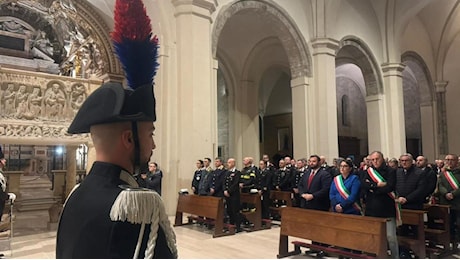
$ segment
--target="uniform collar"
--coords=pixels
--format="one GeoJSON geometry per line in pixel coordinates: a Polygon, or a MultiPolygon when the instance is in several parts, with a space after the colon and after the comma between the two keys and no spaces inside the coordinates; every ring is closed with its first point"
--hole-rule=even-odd
{"type": "Polygon", "coordinates": [[[96,161],[93,165],[91,169],[89,174],[93,174],[102,175],[108,178],[113,178],[113,179],[117,178],[131,187],[139,187],[138,183],[137,183],[132,174],[131,174],[126,170],[119,166],[111,163],[96,161]]]}

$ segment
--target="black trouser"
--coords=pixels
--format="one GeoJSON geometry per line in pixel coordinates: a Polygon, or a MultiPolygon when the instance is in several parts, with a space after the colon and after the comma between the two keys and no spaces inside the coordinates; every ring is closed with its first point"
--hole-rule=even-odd
{"type": "Polygon", "coordinates": [[[227,208],[227,212],[229,216],[229,220],[230,224],[236,225],[236,228],[239,229],[240,227],[241,220],[240,215],[240,194],[238,193],[225,198],[226,200],[227,208]]]}
{"type": "Polygon", "coordinates": [[[458,210],[454,209],[450,209],[450,230],[451,240],[457,242],[459,242],[459,229],[458,225],[460,224],[458,219],[456,219],[460,217],[458,210]]]}
{"type": "Polygon", "coordinates": [[[270,219],[270,212],[269,208],[271,204],[270,195],[270,190],[265,190],[267,191],[263,191],[262,196],[262,204],[261,202],[262,210],[262,219],[270,219]]]}
{"type": "Polygon", "coordinates": [[[294,203],[293,207],[301,207],[301,201],[302,199],[300,194],[298,193],[294,193],[294,197],[293,201],[294,203]]]}

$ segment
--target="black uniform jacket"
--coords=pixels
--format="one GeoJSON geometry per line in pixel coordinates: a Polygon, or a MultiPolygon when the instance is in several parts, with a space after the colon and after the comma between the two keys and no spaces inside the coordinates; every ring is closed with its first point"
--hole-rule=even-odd
{"type": "MultiPolygon", "coordinates": [[[[101,258],[105,259],[112,258],[133,258],[138,238],[141,225],[118,221],[112,221],[110,218],[110,212],[113,204],[118,195],[122,190],[118,185],[129,185],[128,181],[124,181],[120,179],[120,173],[124,170],[118,166],[112,164],[100,162],[95,162],[90,172],[83,182],[74,191],[67,200],[61,216],[57,233],[56,254],[56,258],[101,258]]],[[[154,253],[154,258],[173,258],[171,251],[167,245],[165,235],[163,229],[159,225],[158,236],[154,253]]],[[[138,258],[144,258],[144,254],[150,231],[150,225],[146,225],[141,248],[138,258]]]]}

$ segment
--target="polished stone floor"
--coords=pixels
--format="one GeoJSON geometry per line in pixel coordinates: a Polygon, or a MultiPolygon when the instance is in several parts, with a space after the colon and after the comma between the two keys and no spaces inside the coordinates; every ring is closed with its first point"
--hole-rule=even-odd
{"type": "MultiPolygon", "coordinates": [[[[179,258],[194,259],[206,259],[227,258],[250,259],[260,258],[269,259],[275,259],[278,249],[279,227],[275,226],[271,229],[248,233],[244,232],[231,236],[216,238],[212,238],[211,231],[197,225],[176,227],[175,229],[179,254],[179,258]]],[[[15,212],[15,221],[13,226],[14,236],[11,240],[11,248],[7,240],[0,240],[0,252],[5,253],[5,258],[44,259],[50,259],[55,258],[55,247],[56,231],[50,231],[48,227],[48,211],[32,211],[28,212],[15,212]]]]}
{"type": "MultiPolygon", "coordinates": [[[[276,259],[278,248],[280,227],[275,225],[271,229],[253,232],[244,232],[231,236],[216,238],[212,238],[211,231],[199,225],[192,225],[188,226],[174,227],[177,239],[179,258],[186,259],[229,259],[233,258],[240,259],[276,259]]],[[[4,254],[6,258],[29,259],[51,259],[55,258],[55,244],[56,234],[55,227],[49,227],[48,220],[48,211],[29,211],[27,212],[16,212],[13,228],[14,237],[10,240],[0,238],[0,252],[4,254]]],[[[290,257],[295,259],[312,257],[303,254],[290,257]]],[[[460,258],[459,256],[455,254],[448,257],[450,258],[460,258]]],[[[169,220],[173,221],[172,216],[169,220]]]]}

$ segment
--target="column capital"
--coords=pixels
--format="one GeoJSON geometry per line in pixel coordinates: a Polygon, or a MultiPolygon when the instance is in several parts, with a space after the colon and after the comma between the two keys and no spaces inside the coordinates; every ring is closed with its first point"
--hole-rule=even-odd
{"type": "Polygon", "coordinates": [[[384,77],[389,76],[402,76],[402,72],[406,66],[402,63],[382,63],[381,66],[383,74],[384,77]]]}
{"type": "Polygon", "coordinates": [[[175,17],[182,15],[190,15],[190,14],[199,16],[208,19],[212,22],[211,18],[211,14],[215,11],[218,4],[216,0],[172,0],[172,4],[174,5],[175,9],[175,17]]]}
{"type": "Polygon", "coordinates": [[[309,83],[309,78],[304,76],[300,76],[302,77],[293,78],[291,81],[291,88],[295,88],[301,86],[307,85],[308,87],[309,83]]]}
{"type": "Polygon", "coordinates": [[[448,86],[448,81],[438,81],[434,83],[435,85],[436,94],[437,93],[444,93],[446,92],[447,84],[448,86]]]}
{"type": "Polygon", "coordinates": [[[313,52],[313,56],[320,54],[325,54],[330,55],[335,57],[336,56],[336,52],[339,48],[339,41],[336,40],[331,38],[316,38],[311,41],[312,46],[314,50],[313,52]]]}

